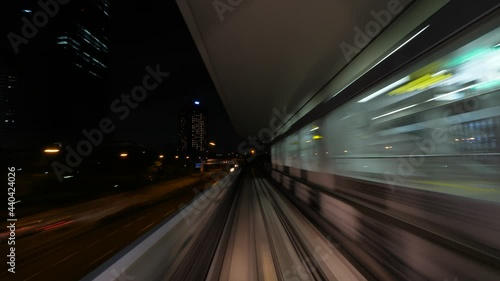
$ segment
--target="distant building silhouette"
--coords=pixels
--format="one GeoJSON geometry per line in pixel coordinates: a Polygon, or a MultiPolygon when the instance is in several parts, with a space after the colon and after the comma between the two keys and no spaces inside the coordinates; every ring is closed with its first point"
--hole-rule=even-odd
{"type": "Polygon", "coordinates": [[[18,77],[12,73],[8,73],[0,70],[0,123],[0,136],[15,131],[18,120],[17,118],[18,110],[18,101],[19,97],[18,84],[18,77]]]}

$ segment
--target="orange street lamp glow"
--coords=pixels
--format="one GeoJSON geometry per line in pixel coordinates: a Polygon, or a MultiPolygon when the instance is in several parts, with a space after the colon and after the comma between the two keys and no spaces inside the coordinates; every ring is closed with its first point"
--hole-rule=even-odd
{"type": "Polygon", "coordinates": [[[126,157],[129,155],[126,153],[122,153],[121,152],[120,157],[126,157]]]}
{"type": "Polygon", "coordinates": [[[47,153],[57,153],[61,150],[57,149],[45,149],[44,152],[47,153]]]}
{"type": "Polygon", "coordinates": [[[209,145],[213,146],[217,145],[213,142],[209,142],[209,145]]]}
{"type": "Polygon", "coordinates": [[[177,155],[176,154],[175,159],[178,159],[180,157],[177,155]]]}
{"type": "Polygon", "coordinates": [[[164,155],[159,155],[159,158],[164,158],[164,155]]]}

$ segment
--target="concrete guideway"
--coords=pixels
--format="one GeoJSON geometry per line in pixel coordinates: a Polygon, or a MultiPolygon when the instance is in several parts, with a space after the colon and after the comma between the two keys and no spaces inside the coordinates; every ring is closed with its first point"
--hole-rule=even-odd
{"type": "Polygon", "coordinates": [[[246,173],[239,188],[240,195],[238,199],[236,215],[232,224],[229,242],[224,254],[224,260],[218,278],[214,273],[214,268],[206,280],[335,280],[366,280],[363,276],[337,249],[338,245],[325,236],[315,227],[287,200],[270,185],[257,170],[251,170],[246,173]]]}

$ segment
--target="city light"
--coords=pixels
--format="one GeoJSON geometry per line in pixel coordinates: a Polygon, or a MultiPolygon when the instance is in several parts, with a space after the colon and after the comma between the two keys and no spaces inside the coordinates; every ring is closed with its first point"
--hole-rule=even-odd
{"type": "Polygon", "coordinates": [[[57,149],[45,149],[44,152],[47,153],[57,153],[61,150],[57,149]]]}
{"type": "Polygon", "coordinates": [[[462,88],[448,93],[439,95],[425,101],[426,102],[437,100],[444,100],[451,95],[453,95],[462,91],[464,91],[479,85],[484,83],[479,83],[475,84],[465,87],[462,88]]]}
{"type": "Polygon", "coordinates": [[[395,89],[388,93],[389,96],[398,95],[412,92],[416,90],[424,90],[452,77],[453,75],[450,73],[445,73],[446,71],[440,71],[433,74],[427,74],[420,77],[400,87],[395,89]]]}
{"type": "Polygon", "coordinates": [[[375,120],[380,118],[383,117],[399,112],[413,107],[418,105],[419,104],[414,104],[409,106],[408,106],[392,111],[388,113],[383,114],[379,116],[373,118],[370,120],[375,120]]]}
{"type": "Polygon", "coordinates": [[[164,155],[159,155],[159,158],[164,158],[164,155]]]}
{"type": "Polygon", "coordinates": [[[411,80],[409,76],[407,76],[403,78],[381,89],[362,99],[357,102],[359,103],[363,103],[368,101],[374,98],[379,96],[387,91],[403,84],[411,80]]]}
{"type": "Polygon", "coordinates": [[[126,157],[129,155],[126,153],[121,153],[120,156],[121,157],[125,158],[126,157]]]}
{"type": "Polygon", "coordinates": [[[177,155],[176,154],[175,159],[178,159],[180,157],[177,155]]]}
{"type": "Polygon", "coordinates": [[[217,145],[213,142],[209,142],[209,145],[213,146],[217,145]]]}
{"type": "Polygon", "coordinates": [[[186,159],[189,159],[191,157],[187,156],[186,155],[186,159]]]}
{"type": "Polygon", "coordinates": [[[198,101],[194,101],[195,106],[196,105],[199,105],[201,103],[198,101]]]}

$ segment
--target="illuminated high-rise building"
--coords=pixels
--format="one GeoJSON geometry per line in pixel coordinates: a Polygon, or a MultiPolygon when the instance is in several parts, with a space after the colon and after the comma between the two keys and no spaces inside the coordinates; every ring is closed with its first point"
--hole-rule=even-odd
{"type": "Polygon", "coordinates": [[[0,35],[5,39],[0,41],[0,146],[5,148],[14,145],[25,147],[36,147],[42,143],[64,140],[76,140],[80,138],[82,129],[95,126],[109,112],[109,104],[113,99],[111,73],[111,19],[110,0],[40,1],[36,0],[10,1],[3,1],[0,11],[0,35]]]}
{"type": "Polygon", "coordinates": [[[184,153],[200,155],[206,152],[208,143],[207,136],[207,109],[202,106],[199,101],[195,101],[179,111],[179,150],[184,153]]]}
{"type": "MultiPolygon", "coordinates": [[[[21,107],[28,108],[31,119],[27,123],[32,125],[32,131],[38,131],[49,138],[79,138],[82,128],[92,126],[106,115],[109,109],[109,104],[105,100],[111,100],[111,21],[109,0],[72,0],[63,5],[59,5],[57,15],[49,18],[47,25],[40,27],[36,36],[24,44],[19,45],[19,54],[13,56],[13,63],[19,70],[19,74],[26,97],[21,107]]],[[[38,1],[34,0],[18,1],[16,9],[11,9],[12,13],[17,12],[17,18],[25,17],[30,19],[44,11],[38,1]]],[[[13,24],[12,31],[18,33],[22,31],[22,26],[13,24]]],[[[22,22],[14,19],[13,23],[22,22]]]]}
{"type": "Polygon", "coordinates": [[[108,0],[95,0],[91,1],[77,1],[73,5],[69,6],[70,12],[63,15],[62,23],[55,28],[56,42],[58,46],[56,50],[58,56],[65,58],[62,62],[69,63],[65,68],[69,66],[94,78],[102,79],[107,76],[109,65],[110,26],[111,22],[110,11],[110,4],[108,0]]]}

